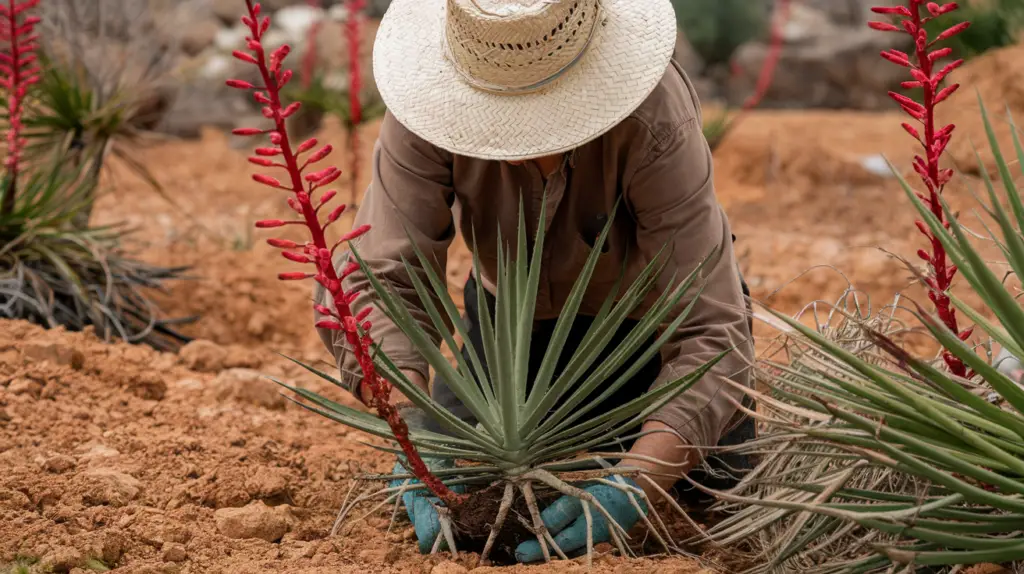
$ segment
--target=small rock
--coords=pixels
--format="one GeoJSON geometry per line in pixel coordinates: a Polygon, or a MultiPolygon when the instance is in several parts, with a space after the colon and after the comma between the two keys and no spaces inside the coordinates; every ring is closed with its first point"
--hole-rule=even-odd
{"type": "Polygon", "coordinates": [[[77,465],[76,460],[70,456],[66,455],[55,455],[44,460],[41,465],[44,470],[48,472],[60,474],[72,469],[77,465]]]}
{"type": "Polygon", "coordinates": [[[14,395],[28,395],[39,399],[43,386],[43,385],[37,381],[26,378],[16,378],[8,385],[7,390],[10,393],[14,395]]]}
{"type": "Polygon", "coordinates": [[[246,479],[245,484],[246,490],[252,497],[266,500],[271,499],[287,498],[290,494],[289,485],[289,477],[283,470],[275,468],[269,468],[261,466],[250,476],[246,479]]]}
{"type": "Polygon", "coordinates": [[[51,380],[43,386],[40,392],[40,398],[46,400],[51,400],[55,398],[60,390],[61,386],[57,381],[51,380]]]}
{"type": "Polygon", "coordinates": [[[145,372],[136,376],[130,377],[127,382],[127,388],[136,396],[140,399],[158,401],[163,399],[167,390],[167,385],[157,372],[145,372]]]}
{"type": "Polygon", "coordinates": [[[120,452],[103,444],[95,444],[89,448],[79,457],[79,461],[85,463],[109,462],[116,459],[120,456],[120,452]]]}
{"type": "Polygon", "coordinates": [[[217,398],[221,400],[232,400],[243,402],[270,409],[281,410],[285,408],[287,401],[280,393],[277,385],[264,377],[257,371],[246,369],[230,369],[219,374],[213,382],[217,398]]]}
{"type": "Polygon", "coordinates": [[[220,26],[215,22],[210,20],[200,20],[200,21],[192,23],[183,30],[180,40],[180,46],[182,51],[189,56],[194,56],[199,54],[214,45],[215,41],[220,30],[220,26]]]}
{"type": "Polygon", "coordinates": [[[124,473],[110,469],[98,468],[86,471],[83,475],[89,483],[89,489],[83,497],[83,502],[90,505],[107,505],[117,507],[124,506],[137,497],[140,493],[141,483],[133,477],[124,473]]]}
{"type": "Polygon", "coordinates": [[[241,508],[224,508],[217,510],[214,514],[215,523],[219,532],[226,537],[234,539],[260,539],[270,542],[279,541],[289,529],[288,521],[285,515],[276,508],[270,507],[262,502],[255,502],[241,508]]]}
{"type": "Polygon", "coordinates": [[[228,369],[239,368],[257,368],[261,366],[262,360],[260,353],[244,347],[236,346],[232,346],[227,349],[228,353],[224,361],[224,367],[228,369]]]}
{"type": "Polygon", "coordinates": [[[446,561],[438,564],[431,569],[431,574],[465,574],[469,572],[469,570],[463,566],[454,562],[446,561]]]}
{"type": "Polygon", "coordinates": [[[83,563],[83,556],[79,551],[73,548],[65,546],[58,546],[53,548],[40,560],[40,565],[43,571],[58,572],[67,572],[83,563]]]}
{"type": "Polygon", "coordinates": [[[162,557],[164,561],[177,563],[186,561],[187,555],[185,546],[177,543],[164,543],[162,551],[162,557]]]}
{"type": "Polygon", "coordinates": [[[208,340],[197,340],[189,343],[180,349],[179,356],[186,366],[193,370],[203,372],[213,372],[220,371],[224,366],[224,362],[228,354],[227,349],[208,340]]]}
{"type": "Polygon", "coordinates": [[[12,419],[11,415],[4,409],[0,408],[0,427],[6,426],[12,419]]]}
{"type": "Polygon", "coordinates": [[[82,352],[67,344],[52,342],[29,342],[23,348],[24,357],[34,361],[47,361],[59,366],[69,366],[77,370],[82,368],[85,358],[82,352]]]}
{"type": "Polygon", "coordinates": [[[259,312],[254,312],[250,317],[247,326],[247,332],[251,335],[257,337],[261,336],[266,333],[267,330],[270,325],[269,317],[265,313],[259,312]]]}

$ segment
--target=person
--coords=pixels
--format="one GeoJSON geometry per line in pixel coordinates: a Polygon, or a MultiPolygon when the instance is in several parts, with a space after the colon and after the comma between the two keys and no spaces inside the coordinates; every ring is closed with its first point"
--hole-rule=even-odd
{"type": "MultiPolygon", "coordinates": [[[[701,460],[702,450],[754,437],[754,424],[735,404],[744,395],[724,379],[749,385],[753,350],[748,295],[737,265],[730,226],[714,194],[712,155],[702,132],[702,116],[694,86],[673,58],[677,30],[670,0],[395,0],[382,20],[374,48],[374,75],[387,109],[372,159],[372,180],[359,208],[355,224],[373,226],[357,247],[374,272],[399,294],[435,341],[439,342],[402,261],[416,261],[414,243],[443,272],[456,231],[474,239],[482,269],[465,283],[465,316],[471,339],[479,336],[477,307],[476,290],[484,289],[492,306],[499,237],[515,238],[522,201],[531,231],[542,225],[547,229],[532,344],[539,359],[566,298],[606,223],[611,230],[566,348],[575,347],[615,282],[624,274],[625,286],[667,244],[672,258],[657,287],[662,292],[673,275],[683,278],[718,247],[721,254],[701,272],[703,289],[697,301],[688,293],[679,308],[693,304],[690,314],[660,354],[601,407],[620,405],[664,382],[683,376],[724,351],[732,350],[704,379],[643,422],[645,434],[630,445],[628,465],[643,468],[666,490],[701,460]],[[543,204],[547,217],[537,221],[543,204]]],[[[422,389],[428,390],[428,365],[394,324],[378,313],[372,330],[387,356],[422,389]]],[[[585,546],[586,526],[579,503],[564,497],[544,509],[543,519],[564,552],[585,546]]],[[[437,513],[424,496],[408,494],[404,502],[423,551],[430,550],[439,529],[437,513]]],[[[335,355],[345,386],[368,402],[369,390],[358,387],[358,368],[337,331],[320,330],[324,342],[335,355]]],[[[627,531],[641,517],[615,488],[593,491],[627,531]]],[[[441,378],[435,378],[431,396],[466,421],[470,417],[441,378]]],[[[367,278],[358,272],[346,279],[346,288],[364,291],[353,305],[357,310],[371,304],[367,278]]],[[[413,426],[432,423],[396,390],[392,398],[413,426]]],[[[539,543],[525,542],[515,553],[521,562],[541,559],[539,543]]],[[[642,305],[618,335],[623,336],[645,312],[642,305]]],[[[718,474],[707,472],[701,480],[710,485],[718,474]]]]}

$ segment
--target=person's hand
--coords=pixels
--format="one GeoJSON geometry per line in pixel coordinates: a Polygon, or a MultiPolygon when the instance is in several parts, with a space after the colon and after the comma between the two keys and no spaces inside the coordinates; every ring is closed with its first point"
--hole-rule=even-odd
{"type": "MultiPolygon", "coordinates": [[[[587,541],[587,526],[581,499],[564,495],[542,511],[541,518],[562,552],[568,555],[586,547],[587,541]]],[[[623,530],[629,531],[642,517],[626,492],[605,484],[597,484],[584,489],[596,498],[623,530]]],[[[591,508],[593,540],[594,544],[611,541],[610,526],[604,516],[592,504],[591,508]]],[[[522,563],[536,562],[543,559],[543,553],[538,540],[528,540],[518,545],[515,555],[517,560],[522,563]]],[[[612,476],[608,480],[614,480],[633,488],[637,487],[636,483],[628,477],[612,476]]],[[[647,513],[647,505],[639,495],[633,495],[643,513],[647,513]]]]}
{"type": "MultiPolygon", "coordinates": [[[[420,552],[425,554],[430,552],[441,528],[439,516],[436,507],[439,501],[428,489],[420,488],[403,493],[402,499],[407,514],[414,527],[420,552]]],[[[399,413],[410,429],[424,430],[430,421],[428,415],[420,409],[413,406],[399,407],[399,413]]],[[[454,460],[444,458],[424,458],[424,462],[431,472],[455,468],[454,460]]],[[[404,465],[405,456],[400,456],[393,469],[393,474],[409,474],[404,465]]],[[[400,488],[407,479],[396,479],[389,484],[389,488],[400,488]]],[[[465,485],[456,485],[451,487],[452,492],[460,494],[465,492],[465,485]]],[[[421,484],[418,479],[413,478],[409,482],[408,487],[421,484]]]]}
{"type": "MultiPolygon", "coordinates": [[[[420,488],[404,492],[402,499],[408,517],[414,528],[418,542],[419,551],[424,554],[429,553],[441,529],[439,516],[436,506],[440,502],[428,489],[420,488]]],[[[448,459],[437,459],[427,458],[423,460],[429,469],[433,472],[455,468],[454,460],[448,459]]],[[[393,474],[409,474],[402,465],[402,461],[397,461],[393,470],[393,474]]],[[[392,488],[397,488],[403,485],[406,479],[396,479],[388,485],[392,488]]],[[[464,485],[455,485],[450,488],[455,493],[462,494],[466,491],[464,485]]],[[[410,487],[421,484],[418,479],[414,478],[408,482],[410,487]]]]}

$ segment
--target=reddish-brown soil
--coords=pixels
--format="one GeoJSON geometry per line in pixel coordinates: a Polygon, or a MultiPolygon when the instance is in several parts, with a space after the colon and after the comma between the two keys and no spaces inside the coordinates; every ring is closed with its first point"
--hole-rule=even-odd
{"type": "MultiPolygon", "coordinates": [[[[275,273],[286,265],[252,228],[254,219],[285,213],[283,196],[253,183],[242,152],[231,149],[229,139],[212,131],[197,142],[170,142],[140,151],[140,157],[166,187],[177,206],[172,206],[119,169],[97,211],[97,223],[127,221],[139,229],[133,239],[140,258],[160,264],[193,264],[196,280],[174,284],[159,300],[168,314],[202,316],[185,331],[202,340],[176,355],[96,340],[90,333],[49,332],[20,322],[0,321],[0,572],[15,561],[80,573],[105,565],[124,572],[351,572],[456,573],[475,566],[473,560],[420,557],[404,520],[389,531],[387,513],[352,523],[340,536],[327,536],[354,473],[389,470],[393,461],[364,444],[374,441],[287,403],[265,375],[318,389],[347,404],[355,403],[274,354],[281,353],[313,362],[329,359],[311,325],[310,286],[276,282],[275,273]]],[[[809,112],[758,112],[747,117],[716,155],[718,194],[732,221],[744,272],[756,297],[790,313],[815,300],[832,301],[851,282],[883,304],[909,285],[909,273],[880,249],[909,257],[921,244],[908,201],[895,180],[868,173],[861,165],[863,158],[881,153],[900,166],[909,166],[912,144],[900,127],[901,115],[809,112]]],[[[598,572],[700,572],[706,567],[688,558],[627,561],[602,555],[595,564],[598,572]]],[[[463,243],[452,247],[449,277],[457,295],[470,265],[463,243]]],[[[509,571],[583,572],[581,564],[510,568],[509,571]]],[[[971,205],[963,186],[952,186],[948,198],[957,206],[971,205]]],[[[320,139],[341,144],[341,131],[328,126],[320,139]]],[[[364,155],[370,155],[376,127],[364,133],[364,155]]]]}

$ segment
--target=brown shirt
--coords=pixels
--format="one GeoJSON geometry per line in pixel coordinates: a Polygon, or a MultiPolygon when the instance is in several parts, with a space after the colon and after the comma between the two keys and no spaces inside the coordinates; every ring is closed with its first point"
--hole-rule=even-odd
{"type": "MultiPolygon", "coordinates": [[[[562,166],[546,180],[532,161],[519,165],[452,155],[409,132],[390,114],[385,116],[374,154],[372,182],[359,209],[355,224],[371,224],[372,230],[358,242],[359,251],[378,274],[404,297],[427,332],[440,341],[418,300],[401,260],[417,261],[409,238],[430,258],[437,261],[443,278],[449,246],[459,228],[465,238],[475,235],[486,287],[496,275],[498,237],[515,238],[521,194],[526,207],[532,236],[543,201],[547,201],[545,226],[547,231],[536,314],[538,320],[557,317],[587,257],[592,240],[604,227],[602,216],[609,213],[618,197],[624,197],[580,312],[596,314],[625,265],[628,286],[656,253],[668,244],[674,256],[655,292],[664,292],[672,275],[684,278],[719,245],[725,249],[715,265],[704,268],[705,290],[674,338],[662,348],[663,369],[656,385],[679,378],[723,351],[736,348],[705,378],[650,418],[671,425],[695,446],[714,446],[737,411],[728,397],[739,398],[740,393],[722,381],[725,376],[747,385],[753,350],[729,224],[714,195],[711,151],[702,133],[701,113],[693,85],[674,61],[655,90],[634,113],[601,137],[565,155],[562,166]]],[[[396,366],[428,375],[428,365],[399,330],[380,313],[375,312],[373,335],[396,366]]],[[[335,355],[345,383],[351,390],[358,380],[358,369],[339,332],[320,330],[321,337],[335,355]]],[[[353,304],[356,310],[370,303],[366,278],[358,273],[347,279],[346,287],[366,290],[353,304]]],[[[633,314],[638,318],[648,309],[653,296],[633,314]]],[[[681,303],[680,310],[693,300],[688,294],[681,303]]],[[[317,300],[322,301],[323,290],[318,287],[317,300]]]]}

